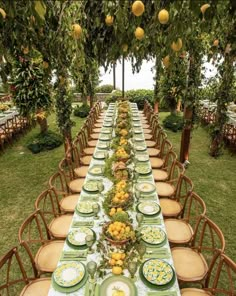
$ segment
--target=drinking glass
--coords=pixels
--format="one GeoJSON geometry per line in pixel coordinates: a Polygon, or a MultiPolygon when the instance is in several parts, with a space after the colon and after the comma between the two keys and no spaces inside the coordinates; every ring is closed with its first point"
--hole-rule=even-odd
{"type": "Polygon", "coordinates": [[[137,200],[138,202],[141,197],[141,195],[140,191],[136,190],[135,192],[135,196],[137,200]]]}
{"type": "Polygon", "coordinates": [[[143,257],[146,252],[146,245],[142,243],[141,243],[139,244],[138,244],[136,248],[139,254],[141,262],[143,259],[143,257]]]}
{"type": "Polygon", "coordinates": [[[144,217],[142,213],[137,213],[136,215],[136,219],[138,223],[138,227],[140,227],[144,217]]]}
{"type": "Polygon", "coordinates": [[[94,203],[92,206],[92,208],[94,215],[94,219],[99,219],[98,212],[99,214],[100,208],[100,207],[98,203],[94,203]]]}
{"type": "Polygon", "coordinates": [[[102,182],[98,182],[97,184],[97,188],[100,194],[101,194],[104,189],[104,186],[102,182]]]}
{"type": "Polygon", "coordinates": [[[86,235],[85,239],[86,241],[86,243],[88,247],[88,254],[92,254],[93,253],[92,246],[94,242],[94,238],[93,235],[86,235]]]}
{"type": "Polygon", "coordinates": [[[136,280],[135,274],[137,270],[138,266],[137,262],[133,261],[131,262],[129,262],[127,268],[128,266],[129,274],[130,272],[130,277],[132,280],[136,280]]]}
{"type": "Polygon", "coordinates": [[[95,277],[95,275],[97,268],[97,263],[94,261],[89,261],[86,266],[87,268],[88,273],[90,276],[89,282],[92,283],[94,283],[96,281],[94,275],[95,277]]]}

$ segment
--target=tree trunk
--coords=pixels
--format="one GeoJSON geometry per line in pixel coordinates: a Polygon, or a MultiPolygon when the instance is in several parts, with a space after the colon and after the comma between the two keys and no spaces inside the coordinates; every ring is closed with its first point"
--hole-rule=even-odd
{"type": "Polygon", "coordinates": [[[93,106],[94,96],[92,95],[90,95],[90,108],[94,107],[93,106]]]}
{"type": "Polygon", "coordinates": [[[39,124],[40,128],[40,133],[46,133],[48,130],[48,126],[47,119],[46,117],[42,118],[38,116],[37,117],[37,123],[39,124]]]}
{"type": "Polygon", "coordinates": [[[159,102],[156,101],[154,104],[154,111],[155,115],[157,113],[159,113],[159,102]]]}
{"type": "Polygon", "coordinates": [[[181,112],[181,99],[178,99],[176,111],[179,112],[181,112]]]}
{"type": "Polygon", "coordinates": [[[193,111],[192,108],[188,107],[185,107],[184,114],[184,118],[186,122],[186,123],[183,129],[181,138],[180,157],[180,162],[183,163],[187,160],[189,159],[189,151],[191,134],[192,124],[193,111]]]}
{"type": "Polygon", "coordinates": [[[71,130],[67,130],[69,131],[64,131],[64,145],[65,153],[68,153],[70,154],[68,154],[70,158],[70,155],[71,157],[69,150],[70,151],[72,147],[72,139],[71,130]]]}

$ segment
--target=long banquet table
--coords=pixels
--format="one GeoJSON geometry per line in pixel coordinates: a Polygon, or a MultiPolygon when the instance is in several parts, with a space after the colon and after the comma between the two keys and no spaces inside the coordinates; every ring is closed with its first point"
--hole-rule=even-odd
{"type": "MultiPolygon", "coordinates": [[[[110,189],[112,188],[113,184],[110,180],[103,176],[96,177],[91,175],[88,173],[85,181],[92,179],[102,180],[104,185],[104,189],[102,193],[98,194],[89,194],[83,189],[80,195],[79,202],[90,199],[99,203],[100,205],[99,219],[96,220],[92,217],[83,217],[79,215],[77,211],[75,211],[69,232],[75,228],[76,222],[81,221],[94,224],[91,229],[96,233],[96,241],[92,248],[96,251],[92,254],[88,254],[84,261],[79,260],[86,266],[87,262],[94,260],[98,265],[101,258],[101,253],[97,252],[96,245],[102,231],[102,224],[111,220],[106,215],[102,206],[102,202],[104,198],[104,194],[110,189]]],[[[52,284],[49,291],[49,296],[61,296],[63,295],[80,296],[84,295],[89,296],[107,296],[101,294],[99,290],[100,284],[108,277],[112,276],[111,269],[107,271],[107,275],[103,278],[96,277],[96,288],[91,291],[87,288],[88,283],[76,291],[67,293],[64,288],[64,292],[60,291],[52,284]]],[[[176,277],[172,286],[168,289],[164,291],[160,291],[154,290],[145,285],[143,281],[140,278],[138,270],[136,274],[137,279],[133,282],[138,290],[136,295],[141,296],[161,295],[176,296],[181,295],[176,277]]],[[[160,258],[168,262],[174,269],[168,239],[160,249],[160,258]]],[[[134,228],[137,228],[135,205],[133,209],[128,211],[129,215],[133,218],[133,224],[134,228]]],[[[157,220],[158,226],[165,231],[165,228],[162,214],[160,213],[157,220]]],[[[95,165],[104,165],[104,160],[100,160],[92,158],[90,165],[90,168],[95,165]]],[[[148,181],[155,184],[152,174],[143,178],[139,177],[137,182],[141,182],[143,180],[148,181]]],[[[104,120],[107,118],[107,114],[116,109],[116,104],[110,104],[107,110],[104,120]]],[[[154,200],[159,203],[158,197],[156,191],[153,194],[149,196],[148,200],[154,200]]],[[[65,241],[63,252],[68,251],[73,251],[73,248],[65,241]]],[[[139,114],[136,104],[129,103],[133,113],[139,114]]],[[[103,141],[98,140],[95,152],[100,151],[98,147],[103,141]]],[[[57,266],[67,263],[63,261],[63,254],[57,266]]],[[[125,268],[123,275],[129,277],[129,272],[125,268]]],[[[152,255],[145,255],[144,258],[152,258],[152,255]]],[[[112,150],[109,150],[109,155],[112,155],[112,150]]],[[[106,295],[108,296],[112,296],[112,292],[106,295]]],[[[138,137],[142,136],[144,140],[143,132],[138,137]]],[[[141,153],[148,155],[145,151],[141,153]]],[[[115,137],[114,130],[113,131],[113,137],[115,137]]],[[[124,294],[127,296],[131,294],[124,294]]],[[[139,121],[141,126],[141,121],[139,121]]],[[[149,159],[148,162],[150,166],[149,159]]]]}

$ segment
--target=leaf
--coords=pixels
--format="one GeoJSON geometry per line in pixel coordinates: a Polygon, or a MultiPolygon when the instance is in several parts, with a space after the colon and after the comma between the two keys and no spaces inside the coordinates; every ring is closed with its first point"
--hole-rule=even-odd
{"type": "Polygon", "coordinates": [[[46,7],[43,1],[39,1],[39,0],[38,1],[34,1],[35,5],[35,10],[41,19],[45,20],[46,8],[46,7]]]}

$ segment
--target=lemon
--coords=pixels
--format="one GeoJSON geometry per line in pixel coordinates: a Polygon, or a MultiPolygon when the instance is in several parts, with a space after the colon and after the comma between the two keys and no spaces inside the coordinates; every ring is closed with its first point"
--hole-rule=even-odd
{"type": "Polygon", "coordinates": [[[4,9],[0,8],[0,13],[2,16],[4,20],[6,17],[6,11],[5,13],[4,9]]]}
{"type": "Polygon", "coordinates": [[[135,34],[135,36],[138,40],[142,40],[144,38],[144,34],[145,34],[143,29],[141,27],[137,27],[134,34],[135,34]]]}
{"type": "Polygon", "coordinates": [[[176,52],[180,51],[180,50],[182,47],[182,39],[180,38],[178,38],[177,42],[172,42],[171,46],[172,50],[174,50],[176,52]]]}
{"type": "Polygon", "coordinates": [[[141,16],[144,12],[145,11],[145,7],[142,1],[135,1],[132,5],[132,13],[136,16],[141,16]]]}
{"type": "Polygon", "coordinates": [[[113,266],[112,271],[112,273],[116,275],[120,275],[122,273],[123,269],[119,266],[113,266]]]}
{"type": "Polygon", "coordinates": [[[169,13],[166,9],[162,9],[158,14],[158,19],[161,24],[166,24],[169,20],[169,13]]]}
{"type": "Polygon", "coordinates": [[[80,25],[78,24],[74,24],[72,25],[73,35],[75,39],[79,39],[81,37],[82,33],[82,29],[80,25]]]}
{"type": "Polygon", "coordinates": [[[204,15],[205,11],[211,6],[209,4],[206,4],[202,5],[200,9],[203,15],[204,15]]]}
{"type": "Polygon", "coordinates": [[[46,69],[50,66],[49,65],[48,62],[44,61],[43,62],[43,68],[46,69]]]}
{"type": "Polygon", "coordinates": [[[128,50],[128,45],[127,44],[123,44],[122,47],[123,52],[127,52],[128,50]]]}
{"type": "Polygon", "coordinates": [[[170,59],[168,54],[166,57],[164,57],[162,61],[164,66],[166,67],[164,68],[168,68],[170,64],[170,59]]]}
{"type": "Polygon", "coordinates": [[[219,40],[218,39],[214,40],[213,45],[213,46],[217,47],[219,44],[219,40]]]}
{"type": "Polygon", "coordinates": [[[29,53],[29,49],[28,46],[23,48],[23,52],[25,55],[29,53]]]}
{"type": "Polygon", "coordinates": [[[113,16],[107,15],[105,19],[105,22],[107,26],[111,26],[113,24],[114,18],[113,16]]]}

